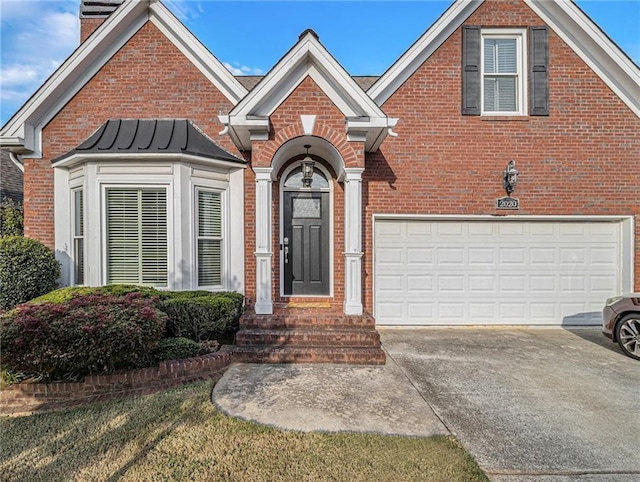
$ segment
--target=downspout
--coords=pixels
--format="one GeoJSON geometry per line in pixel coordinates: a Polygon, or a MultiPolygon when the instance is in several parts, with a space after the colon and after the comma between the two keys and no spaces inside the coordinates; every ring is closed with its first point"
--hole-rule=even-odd
{"type": "Polygon", "coordinates": [[[16,154],[10,151],[9,152],[9,157],[10,159],[17,168],[21,170],[20,171],[24,173],[24,166],[22,162],[20,162],[16,156],[16,154]]]}

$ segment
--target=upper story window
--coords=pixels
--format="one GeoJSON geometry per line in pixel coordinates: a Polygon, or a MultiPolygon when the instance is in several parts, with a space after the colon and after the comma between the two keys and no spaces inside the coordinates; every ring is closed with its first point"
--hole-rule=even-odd
{"type": "Polygon", "coordinates": [[[521,30],[501,30],[489,29],[482,31],[482,90],[482,113],[492,115],[512,114],[521,115],[526,113],[526,79],[524,62],[525,56],[525,32],[521,30]]]}
{"type": "Polygon", "coordinates": [[[462,58],[461,75],[462,79],[461,106],[461,114],[467,116],[525,116],[549,116],[549,34],[547,26],[533,26],[526,28],[484,28],[480,26],[462,26],[462,58]]]}

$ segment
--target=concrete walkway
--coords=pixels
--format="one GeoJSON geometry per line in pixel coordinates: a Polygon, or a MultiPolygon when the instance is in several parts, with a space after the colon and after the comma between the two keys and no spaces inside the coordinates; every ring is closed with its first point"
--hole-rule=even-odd
{"type": "Polygon", "coordinates": [[[337,365],[233,365],[213,390],[213,402],[223,413],[285,429],[369,432],[416,436],[452,433],[462,442],[493,481],[500,482],[606,482],[628,482],[640,480],[640,362],[626,357],[596,329],[547,329],[452,328],[448,329],[381,329],[382,344],[388,356],[385,367],[364,367],[337,365]]]}
{"type": "Polygon", "coordinates": [[[212,398],[217,408],[228,415],[284,429],[301,431],[358,432],[371,432],[409,436],[429,436],[449,433],[442,423],[395,363],[391,361],[384,366],[361,366],[324,364],[306,365],[233,364],[214,388],[212,398]]]}

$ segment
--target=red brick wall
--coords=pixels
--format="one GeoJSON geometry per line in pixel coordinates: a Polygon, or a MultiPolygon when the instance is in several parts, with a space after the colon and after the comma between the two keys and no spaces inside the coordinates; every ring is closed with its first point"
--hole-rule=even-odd
{"type": "MultiPolygon", "coordinates": [[[[454,214],[505,214],[494,209],[495,198],[505,196],[501,177],[508,161],[514,159],[520,174],[514,196],[520,199],[520,215],[636,215],[635,289],[640,290],[640,205],[637,194],[640,175],[640,121],[554,32],[549,34],[549,89],[550,113],[549,117],[493,118],[461,115],[461,31],[457,30],[382,107],[388,116],[401,118],[396,130],[400,137],[386,139],[378,153],[367,156],[363,187],[365,272],[364,295],[365,309],[372,310],[372,214],[377,213],[454,214]]],[[[484,3],[467,21],[468,25],[507,27],[523,27],[545,24],[520,1],[491,1],[484,3]]]]}
{"type": "Polygon", "coordinates": [[[80,43],[83,43],[107,18],[81,18],[80,25],[80,43]]]}
{"type": "Polygon", "coordinates": [[[228,136],[220,137],[217,133],[223,129],[216,116],[221,112],[228,112],[233,106],[152,23],[148,22],[74,97],[43,130],[43,159],[25,160],[25,235],[41,240],[52,249],[54,245],[53,173],[51,160],[67,152],[78,145],[109,118],[189,118],[215,141],[236,155],[241,155],[228,136]]]}

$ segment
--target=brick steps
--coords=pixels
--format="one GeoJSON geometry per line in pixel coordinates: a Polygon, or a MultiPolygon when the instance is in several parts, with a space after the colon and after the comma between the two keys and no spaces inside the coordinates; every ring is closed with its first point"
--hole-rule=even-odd
{"type": "Polygon", "coordinates": [[[281,314],[265,315],[247,314],[243,315],[240,321],[240,329],[247,329],[283,330],[292,329],[322,329],[322,328],[339,330],[358,329],[375,329],[375,319],[369,315],[355,316],[357,315],[327,315],[308,313],[298,313],[294,312],[290,314],[281,314]]]}
{"type": "Polygon", "coordinates": [[[250,311],[244,313],[241,317],[235,345],[228,348],[234,362],[265,363],[324,363],[367,364],[377,365],[385,363],[385,354],[380,347],[380,337],[375,328],[375,319],[367,314],[359,316],[345,314],[334,309],[318,308],[293,308],[277,307],[273,315],[258,315],[250,311]]]}
{"type": "Polygon", "coordinates": [[[322,347],[274,346],[236,346],[230,348],[233,362],[254,363],[271,363],[275,364],[286,363],[329,363],[363,365],[384,365],[386,359],[385,354],[379,347],[375,348],[322,347]]]}
{"type": "Polygon", "coordinates": [[[239,332],[236,336],[236,344],[242,346],[261,345],[278,346],[291,345],[308,347],[312,346],[357,347],[380,347],[380,338],[378,332],[374,330],[354,329],[350,330],[302,329],[247,329],[239,332]]]}

